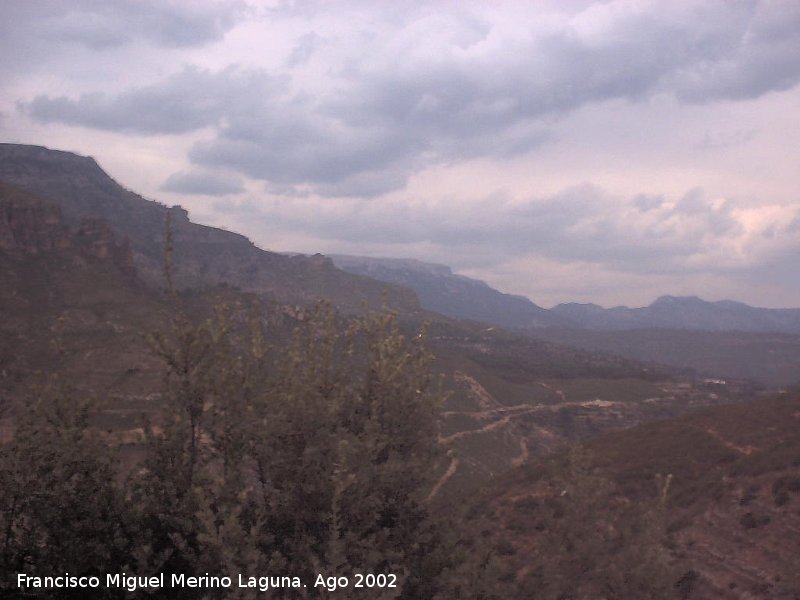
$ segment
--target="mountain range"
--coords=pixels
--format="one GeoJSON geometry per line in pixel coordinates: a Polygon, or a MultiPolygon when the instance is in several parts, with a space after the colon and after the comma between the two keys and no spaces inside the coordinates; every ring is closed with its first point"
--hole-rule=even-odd
{"type": "Polygon", "coordinates": [[[417,293],[422,307],[455,318],[472,320],[510,329],[544,340],[594,352],[610,353],[633,360],[665,365],[717,379],[748,379],[769,387],[788,387],[800,380],[800,309],[778,309],[756,308],[733,301],[708,302],[695,297],[663,296],[647,307],[637,308],[618,307],[606,309],[594,304],[562,303],[548,310],[523,297],[505,294],[492,288],[482,281],[455,274],[449,267],[412,260],[375,258],[333,255],[334,263],[342,269],[413,289],[417,293]]]}
{"type": "Polygon", "coordinates": [[[171,215],[174,246],[170,255],[178,294],[200,319],[211,315],[218,301],[234,307],[260,303],[272,328],[273,343],[284,344],[312,304],[325,299],[344,316],[361,314],[365,304],[376,308],[387,298],[408,333],[417,332],[427,320],[430,347],[436,356],[435,368],[452,394],[442,409],[442,440],[452,450],[453,462],[441,475],[440,495],[449,496],[478,485],[531,456],[547,452],[580,437],[682,413],[692,408],[747,397],[749,385],[732,383],[720,389],[664,368],[596,351],[588,351],[470,321],[460,321],[422,308],[413,289],[342,271],[324,256],[286,256],[257,248],[241,235],[191,222],[185,210],[148,200],[116,184],[92,159],[36,146],[0,145],[0,312],[0,392],[13,402],[22,402],[41,371],[62,370],[80,393],[104,399],[96,420],[105,432],[134,452],[142,426],[137,416],[158,414],[159,365],[146,341],[148,333],[163,329],[172,309],[163,274],[166,215],[171,215]],[[54,350],[54,337],[62,350],[54,350]]]}
{"type": "Polygon", "coordinates": [[[381,260],[354,257],[288,256],[260,249],[241,235],[193,223],[184,210],[148,200],[119,186],[90,158],[39,147],[4,144],[0,152],[0,443],[14,435],[14,408],[28,401],[45,373],[57,372],[70,381],[75,394],[98,399],[91,423],[129,469],[139,461],[145,418],[158,424],[164,370],[147,342],[147,334],[167,328],[176,300],[164,290],[165,218],[171,215],[176,296],[194,320],[207,319],[220,303],[233,307],[257,306],[279,352],[315,302],[327,300],[344,318],[389,299],[405,333],[415,335],[425,321],[435,371],[449,393],[440,413],[439,440],[446,452],[427,500],[434,509],[458,514],[487,551],[504,598],[536,597],[542,581],[585,577],[585,565],[573,559],[582,553],[600,565],[606,558],[633,571],[653,557],[636,550],[659,548],[681,569],[671,587],[682,598],[790,598],[796,587],[800,455],[796,432],[800,411],[797,390],[767,397],[745,378],[773,387],[797,383],[800,370],[800,336],[792,332],[794,312],[752,308],[737,303],[666,297],[643,309],[604,309],[590,305],[563,305],[548,310],[437,265],[399,259],[381,260]],[[581,441],[587,457],[582,463],[564,450],[581,441]],[[557,553],[565,547],[577,549],[565,560],[557,553]]]}
{"type": "Polygon", "coordinates": [[[680,297],[664,295],[646,307],[632,308],[621,306],[607,309],[595,304],[563,303],[548,310],[537,305],[527,298],[498,291],[482,281],[453,273],[450,267],[410,259],[376,258],[341,255],[332,255],[333,262],[343,270],[415,289],[423,307],[455,318],[469,319],[515,329],[535,329],[545,327],[565,327],[609,331],[656,328],[701,331],[726,331],[800,333],[800,308],[782,309],[756,308],[742,303],[728,300],[708,302],[694,296],[680,297]]]}
{"type": "Polygon", "coordinates": [[[325,298],[346,312],[359,312],[364,302],[373,307],[380,306],[386,293],[390,305],[404,312],[412,313],[419,310],[417,299],[410,290],[341,271],[322,255],[291,257],[261,249],[240,234],[191,222],[186,211],[180,207],[170,207],[144,198],[122,187],[102,170],[93,158],[36,146],[0,144],[0,180],[31,192],[57,205],[67,225],[77,226],[86,216],[106,220],[119,237],[129,241],[134,264],[141,278],[151,285],[162,285],[166,214],[171,214],[174,244],[174,278],[178,287],[187,288],[224,282],[246,290],[266,295],[278,302],[304,304],[325,298]]]}
{"type": "Polygon", "coordinates": [[[800,308],[776,309],[752,307],[743,303],[727,300],[712,302],[705,301],[695,296],[676,297],[667,295],[660,297],[648,306],[639,308],[617,307],[606,309],[594,304],[564,303],[551,308],[551,312],[563,317],[573,326],[596,330],[616,331],[651,328],[691,330],[696,331],[726,331],[800,333],[800,308]]]}

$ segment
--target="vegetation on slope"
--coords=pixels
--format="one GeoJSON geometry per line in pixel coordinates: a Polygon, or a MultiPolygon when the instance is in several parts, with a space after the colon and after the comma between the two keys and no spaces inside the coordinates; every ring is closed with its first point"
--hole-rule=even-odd
{"type": "Polygon", "coordinates": [[[745,404],[724,406],[599,437],[576,449],[528,464],[504,476],[472,504],[467,517],[477,535],[493,548],[499,577],[496,588],[511,597],[582,598],[796,598],[800,590],[800,517],[800,435],[800,395],[795,393],[745,404]]]}
{"type": "MultiPolygon", "coordinates": [[[[0,448],[0,502],[1,594],[17,597],[16,573],[44,576],[67,572],[89,576],[120,572],[200,575],[207,573],[262,575],[280,573],[299,577],[309,589],[278,590],[273,597],[317,597],[323,590],[313,587],[317,573],[353,578],[354,572],[395,575],[396,588],[352,590],[348,597],[432,598],[439,593],[446,568],[452,566],[441,526],[429,518],[424,502],[439,453],[436,417],[442,396],[429,372],[430,357],[419,338],[405,338],[392,315],[369,315],[343,330],[330,308],[321,307],[298,327],[288,347],[273,347],[255,312],[246,323],[230,312],[196,324],[180,313],[150,342],[166,367],[161,415],[147,428],[142,458],[135,470],[118,468],[89,424],[89,407],[62,377],[53,375],[18,414],[15,436],[0,448]]],[[[237,592],[200,590],[154,590],[156,597],[237,597],[237,592]]],[[[48,590],[45,597],[73,597],[76,590],[48,590]]],[[[126,597],[124,590],[104,589],[96,597],[126,597]]],[[[239,593],[240,597],[255,597],[256,589],[239,593]]]]}

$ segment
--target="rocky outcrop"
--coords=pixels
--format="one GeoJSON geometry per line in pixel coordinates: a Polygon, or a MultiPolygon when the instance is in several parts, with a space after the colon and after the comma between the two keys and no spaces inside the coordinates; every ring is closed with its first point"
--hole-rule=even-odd
{"type": "Polygon", "coordinates": [[[31,193],[0,181],[0,250],[31,255],[36,255],[49,252],[65,252],[73,250],[85,258],[113,262],[123,273],[134,277],[136,273],[130,244],[127,239],[118,244],[115,234],[109,223],[103,219],[91,218],[82,220],[74,233],[65,223],[60,208],[31,193]]]}
{"type": "Polygon", "coordinates": [[[76,244],[84,255],[98,259],[111,261],[122,271],[131,276],[135,275],[136,271],[130,244],[127,238],[118,244],[113,230],[109,223],[103,219],[89,218],[82,221],[74,237],[76,244]]]}
{"type": "Polygon", "coordinates": [[[122,187],[104,172],[92,158],[35,146],[0,143],[0,179],[34,193],[59,206],[68,225],[78,228],[84,218],[99,218],[108,222],[119,239],[128,238],[139,275],[145,282],[157,287],[163,286],[163,266],[165,216],[169,210],[172,218],[174,247],[173,258],[174,281],[181,289],[226,283],[282,303],[310,305],[324,298],[344,312],[360,313],[365,303],[374,308],[384,303],[384,292],[388,290],[388,305],[404,314],[415,314],[421,310],[415,293],[410,289],[347,273],[335,267],[331,261],[299,255],[291,257],[259,248],[243,235],[191,222],[184,208],[167,206],[144,198],[122,187]]]}
{"type": "Polygon", "coordinates": [[[0,182],[0,249],[8,251],[16,251],[33,254],[67,248],[72,245],[68,229],[64,224],[60,210],[56,207],[40,199],[13,186],[0,182]]]}

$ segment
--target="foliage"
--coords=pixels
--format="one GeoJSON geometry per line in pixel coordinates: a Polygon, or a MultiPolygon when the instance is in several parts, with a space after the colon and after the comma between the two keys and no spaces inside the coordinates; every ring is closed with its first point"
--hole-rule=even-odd
{"type": "MultiPolygon", "coordinates": [[[[350,324],[340,323],[331,307],[322,305],[304,315],[287,347],[273,346],[257,310],[220,310],[214,319],[195,325],[179,313],[168,335],[154,336],[151,342],[168,367],[161,428],[148,430],[148,454],[142,471],[131,480],[132,504],[141,510],[140,521],[145,524],[140,562],[150,569],[198,574],[225,566],[229,572],[283,572],[312,582],[316,573],[394,573],[403,581],[402,594],[434,593],[437,573],[423,567],[437,551],[440,537],[423,503],[438,452],[437,412],[442,398],[432,378],[423,333],[410,341],[401,332],[394,314],[371,314],[350,324]]],[[[440,572],[448,561],[440,558],[440,572]]]]}
{"type": "Polygon", "coordinates": [[[687,569],[683,562],[674,558],[668,548],[665,516],[672,476],[656,477],[656,491],[634,503],[621,494],[614,481],[598,470],[594,456],[583,445],[576,445],[568,452],[539,463],[534,473],[517,473],[525,482],[518,485],[509,480],[499,484],[498,496],[484,496],[468,516],[475,534],[493,546],[494,562],[490,572],[490,590],[498,597],[526,597],[549,599],[576,599],[681,598],[691,591],[691,580],[678,589],[677,584],[687,569]]]}
{"type": "MultiPolygon", "coordinates": [[[[0,454],[1,564],[5,590],[15,590],[11,577],[18,572],[39,575],[66,572],[88,574],[121,572],[199,575],[206,573],[291,574],[313,583],[316,574],[395,573],[401,586],[384,590],[386,597],[434,597],[442,573],[453,563],[444,548],[442,530],[431,518],[424,502],[439,455],[437,413],[443,397],[430,373],[430,355],[424,348],[424,333],[410,339],[401,332],[396,317],[384,311],[345,324],[327,304],[302,314],[291,340],[270,340],[260,308],[219,308],[211,318],[191,319],[179,295],[172,293],[176,308],[169,328],[147,338],[165,366],[161,416],[145,426],[144,458],[127,477],[115,469],[112,452],[89,428],[90,408],[55,376],[18,416],[16,434],[0,454]]],[[[214,597],[215,590],[170,590],[169,597],[214,597]]],[[[222,589],[219,594],[229,598],[238,594],[222,589]]]]}
{"type": "MultiPolygon", "coordinates": [[[[39,389],[17,416],[15,437],[0,449],[0,596],[18,597],[15,578],[17,572],[40,577],[68,572],[95,575],[111,572],[125,565],[130,545],[121,491],[115,484],[113,453],[89,428],[90,404],[76,397],[73,390],[54,374],[39,389]]],[[[67,591],[51,593],[49,597],[70,597],[67,591]]]]}

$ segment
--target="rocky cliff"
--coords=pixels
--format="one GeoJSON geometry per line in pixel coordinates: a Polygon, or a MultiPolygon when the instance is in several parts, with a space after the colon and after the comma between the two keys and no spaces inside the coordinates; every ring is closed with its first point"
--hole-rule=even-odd
{"type": "Polygon", "coordinates": [[[193,223],[181,207],[170,208],[125,189],[107,175],[92,158],[35,146],[0,143],[0,179],[35,194],[58,205],[67,224],[77,227],[84,218],[99,218],[108,222],[119,237],[129,239],[134,262],[142,278],[150,284],[163,285],[162,273],[165,219],[166,212],[171,209],[174,234],[174,278],[179,287],[199,287],[223,282],[286,304],[309,304],[321,299],[328,300],[345,312],[360,312],[364,303],[377,308],[382,302],[387,291],[389,304],[404,313],[413,314],[420,310],[416,295],[409,289],[340,271],[327,259],[299,256],[290,257],[258,248],[244,236],[220,229],[193,223]]]}

